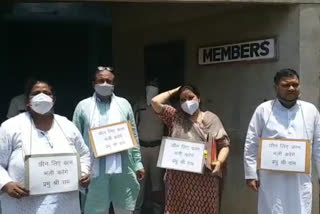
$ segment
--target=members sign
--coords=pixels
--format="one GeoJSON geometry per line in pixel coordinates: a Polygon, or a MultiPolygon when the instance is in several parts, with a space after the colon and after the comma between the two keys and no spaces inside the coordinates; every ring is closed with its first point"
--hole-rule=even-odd
{"type": "Polygon", "coordinates": [[[276,42],[275,38],[268,38],[268,39],[252,41],[239,43],[229,44],[217,46],[199,48],[198,60],[200,65],[214,64],[221,63],[233,62],[242,61],[263,60],[274,59],[277,57],[276,42]]]}

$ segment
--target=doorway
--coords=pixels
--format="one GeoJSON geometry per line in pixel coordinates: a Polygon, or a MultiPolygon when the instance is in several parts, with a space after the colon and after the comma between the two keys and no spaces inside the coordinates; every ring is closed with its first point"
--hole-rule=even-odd
{"type": "Polygon", "coordinates": [[[55,105],[55,112],[68,118],[72,119],[73,112],[78,102],[86,97],[91,96],[93,92],[91,84],[92,75],[98,65],[112,65],[112,37],[111,26],[95,26],[89,23],[44,21],[36,20],[32,22],[16,21],[4,22],[6,27],[6,64],[5,69],[2,74],[1,94],[4,99],[0,107],[0,117],[1,121],[5,121],[9,103],[11,98],[24,92],[24,79],[31,76],[38,79],[47,80],[52,84],[55,90],[57,99],[55,105]]]}
{"type": "MultiPolygon", "coordinates": [[[[150,80],[158,79],[160,92],[166,91],[177,87],[184,82],[184,41],[176,41],[163,44],[156,44],[145,46],[144,51],[145,79],[147,83],[150,80]]],[[[151,184],[149,183],[150,179],[148,179],[146,184],[145,199],[142,210],[142,214],[153,214],[153,204],[150,199],[152,198],[151,193],[151,184]]],[[[171,100],[170,103],[175,105],[177,100],[171,100]]],[[[167,132],[167,130],[164,131],[167,132]]]]}
{"type": "Polygon", "coordinates": [[[184,81],[184,64],[185,46],[183,41],[173,41],[168,43],[158,44],[154,44],[145,46],[144,51],[144,58],[145,76],[146,81],[151,80],[158,77],[160,87],[160,91],[164,91],[180,86],[184,81]]]}

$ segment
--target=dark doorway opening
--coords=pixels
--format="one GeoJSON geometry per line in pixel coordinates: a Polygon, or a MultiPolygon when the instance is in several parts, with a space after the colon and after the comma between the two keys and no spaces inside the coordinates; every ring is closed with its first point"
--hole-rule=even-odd
{"type": "Polygon", "coordinates": [[[112,37],[111,26],[96,26],[88,23],[53,21],[46,22],[40,20],[32,22],[12,21],[4,22],[5,30],[1,29],[6,35],[6,50],[1,53],[6,56],[6,60],[4,68],[2,72],[2,84],[0,85],[1,97],[3,97],[3,101],[0,107],[0,117],[1,121],[5,121],[9,103],[11,98],[19,94],[23,93],[24,88],[23,84],[26,77],[31,76],[50,81],[55,89],[57,98],[55,106],[55,112],[71,119],[76,104],[82,99],[92,95],[91,78],[92,74],[98,65],[112,65],[112,37]]]}
{"type": "Polygon", "coordinates": [[[158,78],[160,85],[160,90],[163,91],[171,89],[177,87],[183,83],[184,79],[184,58],[185,50],[183,41],[173,41],[168,43],[160,44],[149,45],[144,48],[144,54],[145,76],[147,81],[154,78],[158,78]]]}
{"type": "MultiPolygon", "coordinates": [[[[145,80],[147,81],[157,78],[159,82],[159,87],[160,91],[165,91],[180,86],[184,81],[184,53],[185,55],[184,46],[184,42],[180,41],[176,41],[163,44],[158,44],[146,46],[144,49],[144,51],[145,80]]],[[[150,199],[152,198],[150,190],[151,190],[151,184],[147,181],[145,195],[145,200],[143,205],[142,214],[152,214],[153,212],[152,202],[150,199]]],[[[176,100],[172,100],[170,104],[175,104],[176,100]]],[[[150,181],[150,179],[147,180],[150,181]]]]}

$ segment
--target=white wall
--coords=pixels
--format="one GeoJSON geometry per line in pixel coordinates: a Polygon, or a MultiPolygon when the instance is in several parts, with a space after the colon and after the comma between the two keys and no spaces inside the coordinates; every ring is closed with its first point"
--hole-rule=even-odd
{"type": "MultiPolygon", "coordinates": [[[[121,93],[134,100],[137,94],[143,94],[143,49],[144,45],[176,40],[185,40],[185,80],[198,86],[202,94],[202,100],[204,107],[216,113],[221,119],[232,140],[231,151],[227,180],[223,197],[222,214],[256,214],[256,195],[247,189],[244,179],[242,153],[247,126],[254,110],[264,99],[270,99],[274,98],[273,87],[273,76],[279,69],[289,67],[299,70],[301,69],[302,81],[307,85],[302,87],[303,93],[307,100],[317,103],[319,99],[318,75],[317,68],[319,68],[319,46],[314,47],[314,42],[307,42],[311,36],[316,41],[320,41],[317,37],[319,29],[315,20],[319,20],[318,10],[310,12],[312,7],[269,5],[213,5],[205,5],[161,4],[157,5],[139,4],[116,5],[113,9],[113,37],[114,45],[113,49],[115,64],[120,70],[121,93]],[[200,66],[197,62],[198,47],[255,39],[266,38],[276,35],[279,46],[279,59],[276,61],[260,63],[240,63],[200,66]],[[307,23],[311,17],[315,23],[299,27],[299,23],[307,23]],[[313,56],[309,57],[308,49],[313,46],[313,56]],[[311,29],[312,33],[306,33],[311,29]]],[[[314,213],[319,212],[315,208],[314,213]]]]}

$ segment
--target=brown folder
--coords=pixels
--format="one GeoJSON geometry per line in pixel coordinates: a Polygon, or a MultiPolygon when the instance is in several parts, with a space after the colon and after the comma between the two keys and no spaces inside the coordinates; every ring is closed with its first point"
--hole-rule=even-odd
{"type": "Polygon", "coordinates": [[[208,169],[213,170],[212,167],[211,163],[217,160],[217,145],[215,140],[212,135],[209,134],[207,140],[206,145],[207,155],[206,159],[205,164],[208,169]]]}

